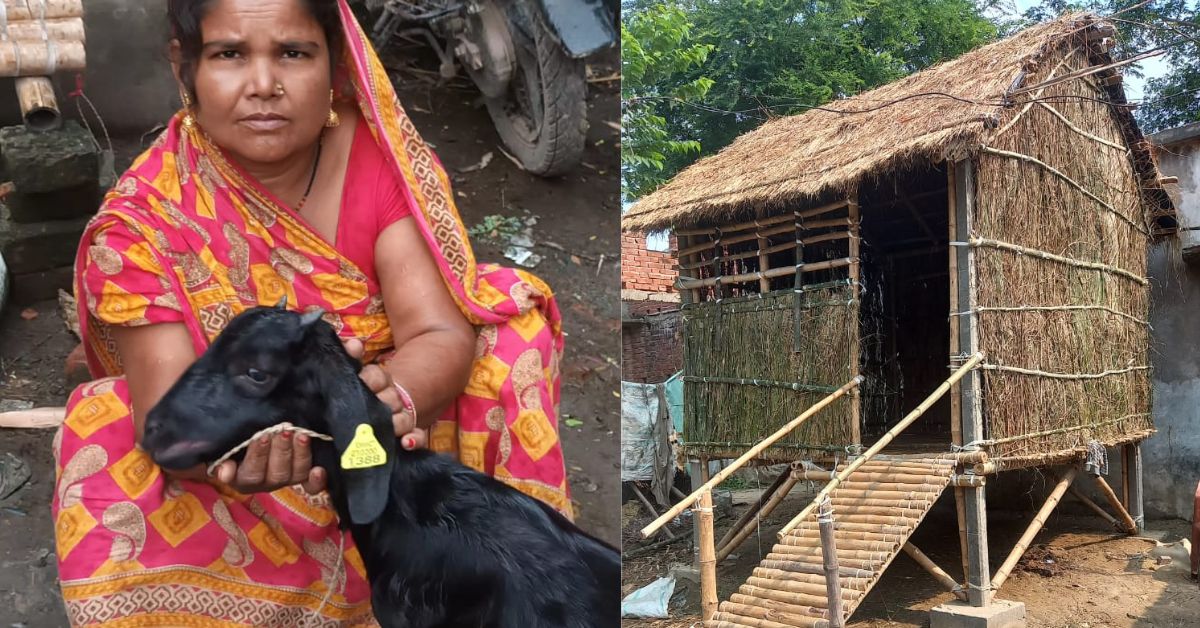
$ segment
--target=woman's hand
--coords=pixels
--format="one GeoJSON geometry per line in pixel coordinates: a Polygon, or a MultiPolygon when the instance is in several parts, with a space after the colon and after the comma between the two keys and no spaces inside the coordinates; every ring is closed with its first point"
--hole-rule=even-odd
{"type": "Polygon", "coordinates": [[[300,483],[308,494],[315,494],[325,489],[326,485],[325,469],[313,466],[309,436],[286,431],[278,434],[260,437],[248,446],[245,456],[240,465],[231,460],[222,463],[216,470],[217,479],[242,493],[268,492],[300,483]]]}
{"type": "MultiPolygon", "coordinates": [[[[403,407],[403,403],[391,377],[386,370],[377,365],[372,364],[363,366],[360,377],[372,392],[393,411],[392,420],[396,435],[404,449],[409,450],[426,447],[427,443],[427,431],[416,426],[414,417],[403,407]]],[[[342,340],[346,351],[356,359],[361,360],[365,353],[365,348],[362,342],[356,339],[342,340]]]]}

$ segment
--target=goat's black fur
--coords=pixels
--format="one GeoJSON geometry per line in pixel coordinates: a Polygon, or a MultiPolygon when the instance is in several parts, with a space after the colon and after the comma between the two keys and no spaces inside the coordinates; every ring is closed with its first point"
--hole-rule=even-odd
{"type": "Polygon", "coordinates": [[[371,586],[373,611],[384,628],[480,627],[529,628],[618,627],[620,560],[617,550],[587,534],[541,502],[440,454],[397,448],[390,411],[357,377],[361,365],[346,353],[332,328],[313,314],[302,315],[279,308],[254,308],[237,317],[148,414],[143,446],[158,464],[168,469],[184,469],[213,460],[262,429],[285,421],[335,437],[333,444],[313,439],[314,463],[329,470],[329,492],[345,527],[349,528],[365,562],[371,586]],[[340,470],[340,456],[363,421],[370,425],[389,458],[384,466],[358,470],[340,470]]]}

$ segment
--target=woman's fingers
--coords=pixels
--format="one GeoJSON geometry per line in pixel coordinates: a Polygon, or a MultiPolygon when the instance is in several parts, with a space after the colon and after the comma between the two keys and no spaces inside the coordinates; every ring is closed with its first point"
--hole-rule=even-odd
{"type": "Polygon", "coordinates": [[[377,394],[381,393],[392,387],[390,375],[379,365],[371,364],[364,366],[360,372],[360,377],[370,390],[377,394]]]}
{"type": "Polygon", "coordinates": [[[220,482],[227,485],[233,485],[237,477],[237,471],[238,465],[230,459],[218,466],[215,475],[220,482]]]}
{"type": "Polygon", "coordinates": [[[416,429],[415,421],[411,414],[406,410],[402,410],[392,415],[392,419],[394,428],[394,433],[399,437],[403,437],[416,429]]]}
{"type": "Polygon", "coordinates": [[[291,482],[296,483],[306,482],[310,476],[312,468],[312,453],[309,436],[302,434],[294,434],[293,439],[294,447],[292,459],[291,482]]]}
{"type": "Polygon", "coordinates": [[[235,480],[235,484],[246,487],[253,487],[261,485],[266,479],[271,447],[271,438],[263,436],[257,439],[247,448],[247,452],[242,462],[236,466],[237,471],[235,480]]]}
{"type": "Polygon", "coordinates": [[[356,338],[342,339],[344,349],[354,358],[361,361],[365,354],[365,346],[363,342],[356,338]]]}
{"type": "Polygon", "coordinates": [[[313,467],[309,472],[307,479],[302,484],[303,488],[308,494],[313,495],[317,494],[326,489],[327,483],[324,469],[320,467],[313,467]]]}
{"type": "Polygon", "coordinates": [[[407,434],[401,437],[400,442],[402,447],[407,450],[412,450],[427,447],[428,441],[428,434],[426,429],[416,428],[407,434]]]}

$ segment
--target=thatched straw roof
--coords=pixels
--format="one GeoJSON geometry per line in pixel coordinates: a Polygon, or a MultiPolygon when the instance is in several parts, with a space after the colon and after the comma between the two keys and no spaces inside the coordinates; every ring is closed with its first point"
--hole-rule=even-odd
{"type": "MultiPolygon", "coordinates": [[[[917,161],[959,159],[972,155],[993,133],[1006,108],[1001,104],[1010,90],[1020,85],[1027,63],[1067,43],[1101,19],[1091,14],[1074,14],[1040,25],[876,89],[825,106],[853,114],[817,110],[773,120],[744,135],[723,150],[688,167],[667,184],[638,202],[623,218],[623,229],[636,231],[718,224],[779,210],[784,204],[853,190],[866,177],[917,161]]],[[[1140,168],[1155,169],[1127,107],[1114,107],[1140,168]]],[[[1124,95],[1119,85],[1110,89],[1109,99],[1124,104],[1124,95]]],[[[1106,62],[1106,54],[1092,60],[1093,64],[1106,62]]]]}

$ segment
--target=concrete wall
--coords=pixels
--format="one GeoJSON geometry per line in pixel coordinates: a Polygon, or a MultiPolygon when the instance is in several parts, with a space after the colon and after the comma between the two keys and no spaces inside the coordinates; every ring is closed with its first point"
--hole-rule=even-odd
{"type": "MultiPolygon", "coordinates": [[[[1193,498],[1200,475],[1200,260],[1185,265],[1181,259],[1181,249],[1200,244],[1200,232],[1183,232],[1178,240],[1161,243],[1152,250],[1149,262],[1149,272],[1153,287],[1151,305],[1154,425],[1159,432],[1143,444],[1145,509],[1148,517],[1177,517],[1191,520],[1193,512],[1193,498]]],[[[1160,170],[1166,175],[1179,177],[1178,192],[1172,194],[1183,227],[1200,226],[1200,124],[1151,136],[1153,142],[1170,141],[1156,150],[1160,170]]]]}
{"type": "MultiPolygon", "coordinates": [[[[178,94],[165,53],[168,36],[165,1],[123,0],[86,0],[85,5],[87,68],[84,74],[86,91],[112,135],[137,136],[166,121],[179,107],[178,94]]],[[[0,97],[0,125],[20,124],[19,108],[12,79],[0,81],[0,90],[7,90],[7,96],[0,97]]],[[[67,117],[78,117],[76,106],[67,95],[75,89],[75,77],[71,72],[55,76],[59,105],[67,117]]],[[[101,136],[101,131],[95,127],[96,136],[101,136]]]]}

